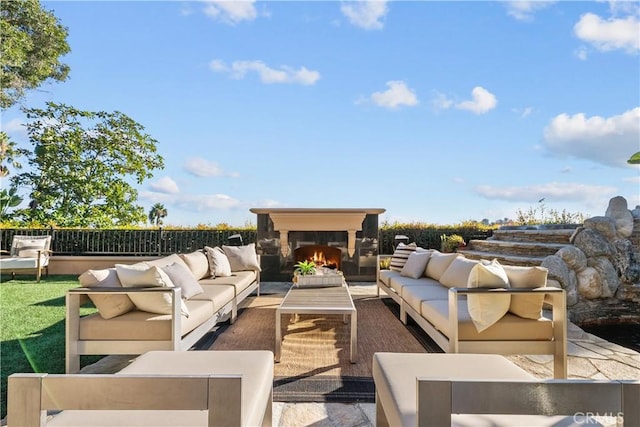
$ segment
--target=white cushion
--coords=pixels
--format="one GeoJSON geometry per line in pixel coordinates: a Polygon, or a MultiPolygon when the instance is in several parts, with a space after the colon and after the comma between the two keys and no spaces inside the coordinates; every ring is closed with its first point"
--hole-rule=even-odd
{"type": "Polygon", "coordinates": [[[188,267],[195,278],[197,280],[210,277],[211,276],[209,263],[207,256],[203,250],[199,250],[190,253],[184,254],[180,254],[180,257],[185,263],[188,267]]]}
{"type": "MultiPolygon", "coordinates": [[[[109,319],[127,313],[135,308],[134,304],[127,294],[102,294],[100,295],[89,295],[89,297],[97,309],[101,317],[105,319],[109,319]]],[[[89,270],[80,275],[78,279],[82,287],[93,288],[121,288],[122,286],[117,274],[116,268],[108,268],[110,269],[93,270],[89,270]]]]}
{"type": "Polygon", "coordinates": [[[410,254],[416,251],[417,247],[415,243],[407,245],[401,242],[396,248],[390,262],[389,270],[401,272],[402,269],[406,263],[408,258],[410,254]]]}
{"type": "Polygon", "coordinates": [[[51,236],[13,236],[10,254],[12,256],[24,257],[29,258],[38,256],[38,250],[43,251],[49,250],[51,241],[51,236]]]}
{"type": "Polygon", "coordinates": [[[449,288],[456,287],[467,287],[467,285],[469,274],[474,266],[479,263],[479,261],[465,258],[462,255],[454,258],[441,276],[439,282],[444,286],[449,288]]]}
{"type": "MultiPolygon", "coordinates": [[[[166,274],[158,266],[149,266],[141,264],[131,265],[115,264],[119,280],[124,288],[166,287],[170,288],[175,286],[166,274]]],[[[133,293],[128,295],[138,309],[147,312],[161,314],[172,314],[172,299],[170,294],[166,292],[151,292],[147,293],[133,293]]],[[[181,299],[181,310],[182,314],[188,317],[189,313],[187,307],[181,299]]]]}
{"type": "MultiPolygon", "coordinates": [[[[500,295],[497,291],[495,294],[488,295],[484,295],[471,294],[467,295],[467,305],[470,316],[478,332],[481,332],[493,325],[499,320],[508,312],[511,299],[509,294],[500,295]]],[[[489,262],[484,260],[474,266],[469,274],[467,287],[472,288],[508,288],[509,284],[508,279],[504,270],[497,260],[489,262]]]]}
{"type": "Polygon", "coordinates": [[[206,246],[204,247],[209,262],[210,270],[210,274],[212,278],[216,277],[227,277],[231,276],[231,266],[228,258],[222,250],[218,247],[213,248],[206,246]]]}
{"type": "Polygon", "coordinates": [[[442,253],[434,250],[426,267],[425,274],[426,276],[439,281],[441,277],[454,259],[460,256],[459,254],[455,253],[442,253]]]}
{"type": "Polygon", "coordinates": [[[413,251],[409,256],[407,260],[400,273],[403,276],[410,277],[416,279],[420,278],[424,272],[432,252],[426,251],[413,251]]]}
{"type": "Polygon", "coordinates": [[[255,244],[251,243],[252,244],[241,246],[229,246],[223,245],[222,248],[230,263],[231,271],[244,271],[246,270],[261,271],[256,251],[255,244]]]}
{"type": "Polygon", "coordinates": [[[161,267],[161,270],[165,272],[175,286],[181,288],[182,293],[182,298],[189,299],[196,295],[202,294],[204,290],[195,278],[189,268],[184,266],[184,264],[177,262],[167,266],[161,267]]]}
{"type": "MultiPolygon", "coordinates": [[[[503,266],[509,281],[510,287],[515,288],[537,288],[546,286],[548,272],[547,268],[538,266],[527,267],[513,266],[503,266]]],[[[512,295],[509,311],[523,318],[538,319],[542,316],[542,310],[544,299],[544,295],[527,294],[529,295],[512,295]]]]}

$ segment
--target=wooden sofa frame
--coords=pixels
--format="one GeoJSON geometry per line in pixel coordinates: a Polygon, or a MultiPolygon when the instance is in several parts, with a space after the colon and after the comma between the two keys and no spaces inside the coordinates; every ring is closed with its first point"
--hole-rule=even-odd
{"type": "MultiPolygon", "coordinates": [[[[608,380],[537,380],[523,381],[451,380],[427,378],[417,378],[417,409],[416,420],[418,426],[450,426],[452,414],[495,414],[518,415],[569,415],[585,417],[585,424],[591,424],[596,416],[616,417],[616,425],[635,426],[640,425],[640,381],[608,380]]],[[[382,418],[377,424],[384,425],[382,418]]]]}
{"type": "Polygon", "coordinates": [[[257,280],[237,295],[210,318],[185,335],[181,334],[181,326],[182,316],[180,311],[181,292],[180,288],[80,288],[70,289],[66,295],[66,357],[65,365],[66,373],[77,373],[80,369],[80,355],[127,354],[140,354],[153,350],[162,350],[185,351],[189,349],[194,345],[209,331],[216,325],[224,313],[231,312],[230,322],[234,322],[237,315],[238,302],[243,300],[255,290],[259,293],[259,275],[257,280]],[[167,340],[84,340],[80,339],[80,307],[89,301],[88,295],[103,294],[130,294],[140,292],[170,292],[172,301],[171,328],[171,338],[167,340]]]}
{"type": "Polygon", "coordinates": [[[541,293],[545,295],[545,303],[552,309],[553,333],[553,341],[527,340],[512,341],[486,340],[487,341],[470,340],[466,341],[459,338],[458,307],[459,296],[470,294],[487,294],[495,291],[491,289],[481,288],[448,288],[448,304],[450,337],[446,335],[403,300],[395,291],[384,284],[379,278],[380,263],[378,261],[377,286],[378,297],[381,289],[396,302],[400,305],[400,319],[406,326],[407,320],[407,314],[447,353],[475,353],[508,355],[523,354],[548,354],[553,355],[553,369],[554,377],[558,379],[567,379],[567,322],[566,295],[563,289],[550,287],[531,289],[500,289],[500,293],[517,294],[537,294],[541,293]]]}
{"type": "MultiPolygon", "coordinates": [[[[243,426],[241,402],[242,377],[235,375],[185,375],[177,376],[147,375],[78,374],[74,375],[65,374],[57,375],[28,373],[30,374],[13,374],[8,379],[8,422],[10,426],[33,427],[46,425],[47,410],[59,411],[64,410],[203,410],[208,411],[208,426],[243,426]]],[[[271,404],[267,404],[263,420],[262,426],[270,426],[272,422],[272,413],[271,404]]]]}

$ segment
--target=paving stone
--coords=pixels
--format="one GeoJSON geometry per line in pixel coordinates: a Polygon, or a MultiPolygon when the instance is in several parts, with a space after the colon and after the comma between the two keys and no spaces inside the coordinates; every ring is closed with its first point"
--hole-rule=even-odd
{"type": "MultiPolygon", "coordinates": [[[[576,357],[571,357],[568,361],[568,378],[577,378],[592,379],[596,376],[600,374],[598,370],[589,359],[580,358],[576,357]]],[[[605,380],[606,378],[600,378],[605,380]]]]}
{"type": "Polygon", "coordinates": [[[288,405],[284,407],[279,423],[279,427],[299,427],[303,426],[326,427],[335,427],[329,418],[325,405],[321,403],[300,403],[293,405],[288,405]]]}
{"type": "Polygon", "coordinates": [[[640,380],[640,369],[636,368],[614,360],[592,360],[592,362],[597,369],[604,375],[605,375],[610,379],[623,379],[640,380]]]}
{"type": "Polygon", "coordinates": [[[273,402],[272,405],[272,426],[277,427],[281,426],[280,425],[280,419],[281,419],[284,408],[290,404],[283,402],[273,402]]]}
{"type": "Polygon", "coordinates": [[[364,413],[360,409],[357,404],[326,403],[326,409],[329,419],[333,426],[360,426],[365,427],[369,425],[369,421],[364,413]]]}
{"type": "Polygon", "coordinates": [[[568,342],[567,347],[569,357],[570,356],[586,358],[593,359],[606,359],[607,357],[603,355],[597,353],[583,346],[581,342],[568,342]]]}
{"type": "Polygon", "coordinates": [[[367,418],[371,426],[375,426],[376,424],[376,408],[375,403],[359,403],[358,405],[363,412],[367,418]]]}
{"type": "Polygon", "coordinates": [[[594,342],[585,341],[583,341],[575,344],[588,349],[598,354],[609,357],[610,356],[614,354],[615,353],[611,350],[606,348],[601,345],[593,343],[594,342]]]}

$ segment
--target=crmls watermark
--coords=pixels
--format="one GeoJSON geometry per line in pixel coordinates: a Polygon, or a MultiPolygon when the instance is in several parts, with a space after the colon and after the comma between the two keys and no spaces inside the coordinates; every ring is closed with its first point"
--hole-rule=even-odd
{"type": "Polygon", "coordinates": [[[623,413],[619,412],[618,413],[608,412],[603,413],[591,412],[578,412],[573,415],[573,419],[574,423],[578,424],[589,425],[600,425],[603,418],[615,419],[617,424],[621,424],[623,421],[623,413]]]}

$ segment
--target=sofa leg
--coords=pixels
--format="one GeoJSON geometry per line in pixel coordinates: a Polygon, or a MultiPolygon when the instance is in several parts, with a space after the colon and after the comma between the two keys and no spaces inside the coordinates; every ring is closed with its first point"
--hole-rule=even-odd
{"type": "Polygon", "coordinates": [[[377,392],[376,393],[375,397],[376,411],[376,426],[379,427],[389,427],[389,424],[383,409],[380,399],[377,392]]]}
{"type": "Polygon", "coordinates": [[[407,323],[407,313],[403,304],[401,302],[400,307],[400,319],[402,323],[406,325],[407,323]]]}

